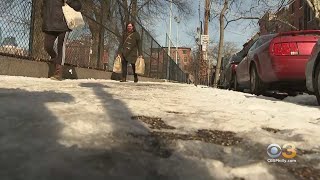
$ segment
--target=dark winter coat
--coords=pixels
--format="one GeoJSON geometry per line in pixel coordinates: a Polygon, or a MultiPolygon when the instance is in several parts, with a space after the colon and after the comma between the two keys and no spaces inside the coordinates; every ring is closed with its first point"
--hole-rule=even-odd
{"type": "Polygon", "coordinates": [[[122,44],[120,48],[120,53],[125,59],[127,61],[130,63],[135,63],[137,59],[138,56],[142,56],[142,46],[140,36],[138,32],[135,31],[128,35],[126,35],[124,36],[122,44]]]}
{"type": "MultiPolygon", "coordinates": [[[[43,2],[43,6],[42,13],[43,21],[42,30],[45,32],[63,32],[70,31],[65,20],[64,15],[62,9],[63,4],[64,6],[64,0],[44,0],[43,2]]],[[[80,11],[82,6],[79,0],[67,0],[66,3],[76,11],[80,11]]]]}

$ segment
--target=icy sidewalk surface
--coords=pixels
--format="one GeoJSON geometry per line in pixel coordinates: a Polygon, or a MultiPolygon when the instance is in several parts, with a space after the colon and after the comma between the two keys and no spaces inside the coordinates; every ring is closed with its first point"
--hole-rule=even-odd
{"type": "Polygon", "coordinates": [[[320,111],[314,96],[305,95],[287,98],[282,101],[273,98],[217,89],[207,88],[185,84],[140,82],[136,84],[132,82],[123,83],[105,80],[67,80],[60,82],[36,78],[0,76],[0,180],[64,179],[68,180],[107,179],[191,179],[298,179],[320,179],[320,111]],[[295,145],[297,149],[296,163],[268,163],[267,146],[273,142],[282,146],[287,143],[295,145]]]}

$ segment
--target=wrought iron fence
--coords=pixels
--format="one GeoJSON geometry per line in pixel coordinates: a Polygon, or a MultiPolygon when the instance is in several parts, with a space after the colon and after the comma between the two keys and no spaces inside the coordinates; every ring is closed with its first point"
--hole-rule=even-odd
{"type": "MultiPolygon", "coordinates": [[[[118,0],[88,0],[82,1],[83,5],[82,13],[84,17],[86,24],[82,29],[75,29],[70,35],[66,47],[66,64],[73,66],[101,70],[111,71],[113,66],[113,62],[116,56],[122,36],[122,32],[125,28],[125,24],[129,19],[135,23],[136,29],[139,33],[141,37],[143,54],[146,64],[146,72],[144,76],[154,78],[165,79],[169,76],[169,80],[181,82],[187,82],[187,75],[173,61],[164,48],[160,46],[157,42],[141,24],[133,18],[118,0]]],[[[0,55],[13,56],[29,60],[44,61],[49,61],[50,58],[44,50],[43,45],[44,36],[41,29],[42,25],[41,9],[43,2],[38,0],[1,0],[0,5],[0,55]]]]}

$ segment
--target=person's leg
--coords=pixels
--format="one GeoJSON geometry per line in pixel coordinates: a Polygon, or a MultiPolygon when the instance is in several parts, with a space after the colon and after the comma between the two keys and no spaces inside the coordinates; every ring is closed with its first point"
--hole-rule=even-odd
{"type": "Polygon", "coordinates": [[[48,53],[52,60],[53,59],[57,57],[57,53],[54,49],[54,43],[56,39],[58,36],[57,34],[53,33],[46,32],[45,34],[44,41],[44,48],[47,53],[48,53]]]}
{"type": "Polygon", "coordinates": [[[121,59],[122,67],[122,78],[121,82],[126,82],[127,72],[127,63],[128,63],[124,57],[125,56],[120,57],[123,59],[121,59]]]}
{"type": "Polygon", "coordinates": [[[58,40],[57,47],[58,55],[53,60],[55,64],[55,72],[53,77],[51,79],[62,80],[63,66],[65,62],[65,54],[66,44],[69,33],[70,32],[61,32],[58,36],[58,40]]]}
{"type": "Polygon", "coordinates": [[[64,65],[65,61],[65,56],[66,44],[69,33],[70,32],[61,32],[58,36],[57,51],[58,49],[58,56],[54,59],[56,64],[63,65],[64,65]]]}
{"type": "Polygon", "coordinates": [[[136,68],[134,63],[131,63],[132,68],[134,76],[134,82],[138,82],[138,75],[136,73],[136,68]]]}

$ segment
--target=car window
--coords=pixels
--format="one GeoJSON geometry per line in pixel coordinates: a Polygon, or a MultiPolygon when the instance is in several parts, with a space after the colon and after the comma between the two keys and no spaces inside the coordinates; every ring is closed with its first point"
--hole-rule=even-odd
{"type": "Polygon", "coordinates": [[[236,62],[240,62],[242,58],[241,54],[238,54],[238,53],[234,55],[230,58],[229,62],[232,63],[236,62]]]}
{"type": "Polygon", "coordinates": [[[258,39],[251,47],[248,52],[251,52],[256,49],[256,48],[259,43],[260,39],[258,39]]]}
{"type": "Polygon", "coordinates": [[[269,41],[274,37],[277,35],[275,34],[271,34],[269,35],[261,36],[260,42],[259,46],[256,47],[258,47],[269,41]]]}
{"type": "Polygon", "coordinates": [[[266,35],[259,37],[259,38],[253,45],[249,50],[249,52],[251,52],[256,49],[258,48],[265,43],[269,41],[274,37],[277,35],[273,34],[270,34],[272,35],[266,35]]]}

